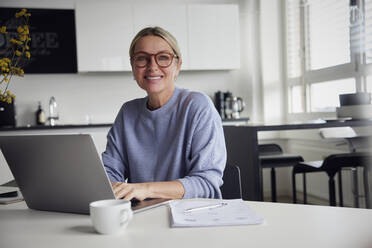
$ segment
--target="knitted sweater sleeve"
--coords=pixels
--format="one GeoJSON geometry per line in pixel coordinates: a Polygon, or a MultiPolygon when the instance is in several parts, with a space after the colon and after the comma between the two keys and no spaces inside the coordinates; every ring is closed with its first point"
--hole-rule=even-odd
{"type": "Polygon", "coordinates": [[[193,114],[191,132],[192,136],[188,145],[189,152],[187,176],[178,180],[183,184],[185,190],[184,198],[221,198],[220,186],[223,184],[222,177],[226,162],[226,149],[221,119],[214,107],[212,101],[206,96],[203,95],[198,97],[197,102],[199,106],[195,112],[191,111],[193,114]]]}
{"type": "Polygon", "coordinates": [[[112,127],[111,128],[107,136],[107,143],[105,152],[102,153],[102,160],[107,174],[110,180],[116,182],[124,182],[127,176],[125,172],[126,168],[127,168],[124,149],[123,144],[124,127],[123,126],[123,106],[117,116],[112,127]]]}

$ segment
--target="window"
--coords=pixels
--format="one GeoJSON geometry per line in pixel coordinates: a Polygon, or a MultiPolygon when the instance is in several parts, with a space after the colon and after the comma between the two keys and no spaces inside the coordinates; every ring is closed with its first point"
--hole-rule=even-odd
{"type": "Polygon", "coordinates": [[[338,65],[348,63],[350,62],[349,41],[349,35],[348,0],[310,0],[308,6],[308,28],[309,26],[308,35],[308,53],[309,51],[308,62],[311,70],[315,70],[338,65]]]}
{"type": "Polygon", "coordinates": [[[302,86],[292,86],[291,88],[290,86],[289,94],[290,98],[289,99],[290,103],[289,105],[291,109],[290,108],[289,112],[294,113],[298,113],[302,112],[302,103],[303,99],[302,95],[303,91],[302,86]]]}
{"type": "Polygon", "coordinates": [[[372,64],[372,0],[366,0],[365,3],[365,19],[366,35],[365,39],[366,59],[366,63],[368,64],[372,64]]]}
{"type": "Polygon", "coordinates": [[[358,6],[358,22],[350,22],[350,0],[286,0],[285,10],[286,24],[286,40],[287,54],[286,58],[287,66],[288,106],[289,113],[324,112],[334,112],[339,105],[338,94],[366,91],[371,92],[372,82],[372,0],[357,0],[358,6]]]}
{"type": "Polygon", "coordinates": [[[367,87],[367,92],[371,93],[372,95],[372,76],[368,76],[370,77],[367,77],[367,86],[366,89],[367,87]]]}
{"type": "Polygon", "coordinates": [[[311,84],[310,88],[311,110],[313,112],[328,112],[333,111],[335,106],[339,107],[339,94],[351,93],[355,92],[355,82],[354,78],[345,79],[325,82],[311,84]]]}

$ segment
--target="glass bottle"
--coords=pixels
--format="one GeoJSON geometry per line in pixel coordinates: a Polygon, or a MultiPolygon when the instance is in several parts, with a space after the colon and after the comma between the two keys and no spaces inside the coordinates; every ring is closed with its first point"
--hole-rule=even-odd
{"type": "Polygon", "coordinates": [[[45,125],[46,120],[44,111],[43,111],[40,100],[38,103],[38,108],[36,112],[36,124],[39,125],[45,125]]]}

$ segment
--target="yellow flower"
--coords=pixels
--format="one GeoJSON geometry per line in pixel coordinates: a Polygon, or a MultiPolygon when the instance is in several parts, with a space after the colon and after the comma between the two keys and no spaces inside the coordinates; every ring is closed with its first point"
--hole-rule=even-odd
{"type": "Polygon", "coordinates": [[[7,33],[6,30],[6,26],[2,26],[0,29],[0,33],[4,33],[3,34],[7,33]]]}
{"type": "Polygon", "coordinates": [[[25,55],[29,60],[31,56],[30,52],[27,51],[26,50],[25,55]]]}
{"type": "Polygon", "coordinates": [[[19,26],[17,28],[17,32],[19,33],[23,33],[24,31],[23,27],[19,26]]]}
{"type": "Polygon", "coordinates": [[[29,34],[29,27],[26,25],[25,24],[23,28],[24,30],[24,34],[29,34]]]}
{"type": "Polygon", "coordinates": [[[18,67],[13,67],[12,69],[12,73],[13,73],[19,76],[24,76],[24,72],[23,69],[22,69],[18,67]]]}
{"type": "Polygon", "coordinates": [[[22,42],[26,41],[27,37],[26,35],[20,35],[19,37],[20,41],[24,41],[22,42]]]}
{"type": "Polygon", "coordinates": [[[16,56],[21,56],[23,54],[18,50],[15,51],[16,56]]]}
{"type": "Polygon", "coordinates": [[[21,41],[19,41],[13,38],[11,40],[10,38],[10,43],[15,44],[21,45],[24,43],[21,41]]]}
{"type": "Polygon", "coordinates": [[[25,45],[25,49],[28,50],[31,48],[27,45],[25,45]]]}
{"type": "Polygon", "coordinates": [[[18,18],[26,14],[27,10],[26,9],[22,9],[21,11],[15,14],[15,17],[18,18]]]}

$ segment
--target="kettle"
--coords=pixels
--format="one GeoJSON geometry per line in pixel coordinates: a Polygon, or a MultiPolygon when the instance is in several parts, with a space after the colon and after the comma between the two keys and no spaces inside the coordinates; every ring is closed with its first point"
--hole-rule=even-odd
{"type": "Polygon", "coordinates": [[[239,119],[240,117],[240,113],[244,110],[245,104],[241,97],[236,97],[230,96],[225,99],[225,113],[227,118],[230,119],[239,119]]]}

